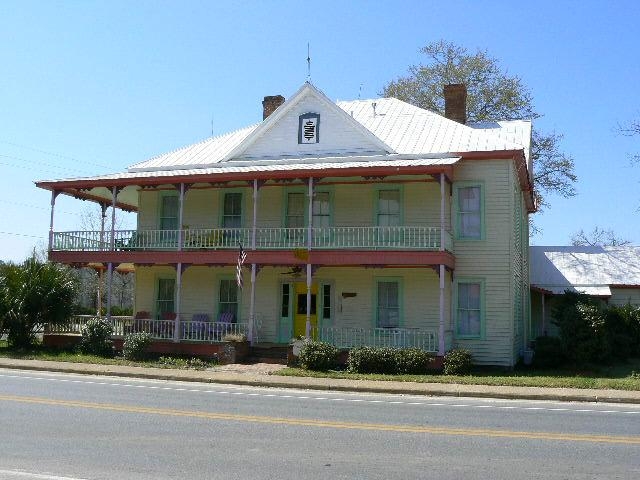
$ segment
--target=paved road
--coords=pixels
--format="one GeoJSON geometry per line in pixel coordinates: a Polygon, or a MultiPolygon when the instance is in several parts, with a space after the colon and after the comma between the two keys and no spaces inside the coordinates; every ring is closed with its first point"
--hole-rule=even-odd
{"type": "Polygon", "coordinates": [[[0,370],[0,479],[106,479],[121,478],[144,479],[185,478],[325,479],[432,478],[444,479],[569,478],[640,478],[640,406],[422,397],[250,388],[216,385],[0,370]]]}

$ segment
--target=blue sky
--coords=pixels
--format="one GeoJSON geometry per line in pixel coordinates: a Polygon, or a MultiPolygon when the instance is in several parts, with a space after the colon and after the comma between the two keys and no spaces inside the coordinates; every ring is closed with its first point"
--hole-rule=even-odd
{"type": "MultiPolygon", "coordinates": [[[[123,171],[128,165],[210,136],[222,133],[260,121],[264,95],[292,95],[307,78],[307,41],[311,44],[312,82],[334,100],[377,97],[385,83],[406,72],[409,65],[421,62],[419,48],[442,38],[473,50],[486,49],[509,73],[519,75],[534,95],[536,110],[545,115],[535,123],[540,130],[564,133],[562,148],[575,158],[578,196],[568,199],[550,197],[552,208],[534,219],[543,232],[531,240],[538,245],[563,245],[579,229],[607,228],[640,245],[640,165],[631,166],[628,154],[640,151],[640,137],[627,138],[617,133],[617,125],[640,117],[640,48],[636,33],[640,19],[640,3],[632,1],[601,2],[355,1],[248,1],[242,2],[42,1],[0,1],[0,209],[0,260],[21,260],[36,246],[43,247],[48,233],[50,193],[36,188],[33,181],[123,171]]],[[[93,205],[61,195],[56,204],[55,230],[81,229],[80,213],[93,205]]]]}

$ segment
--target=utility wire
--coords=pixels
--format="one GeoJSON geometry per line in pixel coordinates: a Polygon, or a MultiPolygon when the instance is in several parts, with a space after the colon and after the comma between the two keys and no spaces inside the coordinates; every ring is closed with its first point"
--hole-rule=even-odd
{"type": "Polygon", "coordinates": [[[44,235],[39,236],[26,234],[21,233],[11,232],[0,231],[0,234],[7,235],[24,237],[40,239],[43,239],[48,238],[44,235]]]}
{"type": "Polygon", "coordinates": [[[82,161],[73,157],[68,156],[55,153],[44,150],[31,147],[3,140],[0,140],[0,143],[6,144],[12,146],[29,150],[48,155],[66,159],[71,160],[75,162],[79,162],[96,166],[107,169],[110,169],[111,167],[97,163],[92,162],[82,161]]]}
{"type": "Polygon", "coordinates": [[[32,160],[5,154],[0,154],[0,157],[16,160],[23,162],[31,163],[37,165],[42,165],[54,168],[59,170],[72,172],[81,173],[85,175],[89,175],[89,170],[83,170],[63,167],[47,162],[32,160]]]}

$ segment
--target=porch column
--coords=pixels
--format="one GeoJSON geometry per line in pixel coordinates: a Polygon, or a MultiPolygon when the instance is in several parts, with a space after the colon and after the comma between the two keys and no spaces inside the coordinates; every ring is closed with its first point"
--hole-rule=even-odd
{"type": "MultiPolygon", "coordinates": [[[[107,299],[106,314],[109,321],[111,318],[112,290],[113,278],[113,263],[109,261],[108,265],[107,286],[107,299]]],[[[110,247],[110,251],[113,252],[115,245],[115,212],[116,208],[117,196],[118,191],[116,186],[112,186],[112,209],[111,224],[110,247]]]]}
{"type": "Polygon", "coordinates": [[[52,192],[50,206],[51,204],[50,217],[50,221],[48,249],[49,253],[52,249],[53,245],[53,235],[54,215],[55,203],[57,195],[60,193],[54,190],[52,192]]]}
{"type": "Polygon", "coordinates": [[[182,229],[183,221],[184,204],[185,188],[185,184],[180,182],[179,195],[179,201],[178,224],[178,248],[177,246],[178,251],[181,251],[183,246],[183,227],[182,229]]]}
{"type": "Polygon", "coordinates": [[[176,282],[175,305],[174,334],[173,339],[176,343],[180,341],[180,325],[181,297],[182,275],[183,265],[181,262],[176,265],[176,282]]]}
{"type": "Polygon", "coordinates": [[[306,284],[307,288],[306,303],[306,314],[305,337],[310,339],[311,329],[310,317],[311,313],[311,296],[312,274],[312,265],[307,263],[306,268],[306,284]]]}
{"type": "Polygon", "coordinates": [[[312,239],[313,231],[312,233],[313,223],[313,195],[314,197],[313,188],[313,177],[308,178],[308,199],[309,197],[308,206],[308,233],[307,244],[308,250],[311,250],[312,244],[312,239]]]}
{"type": "MultiPolygon", "coordinates": [[[[256,263],[251,263],[251,288],[248,334],[248,339],[253,346],[254,342],[255,336],[254,332],[256,327],[255,323],[255,306],[256,284],[256,276],[257,272],[256,263]]],[[[252,250],[256,250],[257,217],[258,185],[258,180],[254,178],[253,185],[253,218],[252,225],[251,246],[252,250]]]]}
{"type": "Polygon", "coordinates": [[[255,318],[255,305],[256,285],[257,265],[254,263],[252,263],[251,268],[251,286],[250,309],[249,316],[248,335],[248,340],[252,346],[256,337],[255,332],[256,325],[255,318]]]}
{"type": "Polygon", "coordinates": [[[439,321],[438,344],[438,355],[443,356],[445,352],[445,337],[444,339],[445,331],[445,296],[444,292],[445,282],[445,266],[441,264],[439,267],[439,321]]]}
{"type": "MultiPolygon", "coordinates": [[[[97,316],[100,317],[101,315],[102,289],[103,273],[102,268],[98,268],[98,273],[97,298],[97,316]]],[[[100,249],[104,251],[104,234],[106,215],[106,211],[108,207],[105,203],[100,203],[101,213],[101,219],[100,242],[100,249]]]]}
{"type": "Polygon", "coordinates": [[[441,197],[440,214],[440,251],[445,251],[445,178],[444,173],[440,173],[440,193],[441,197]]]}

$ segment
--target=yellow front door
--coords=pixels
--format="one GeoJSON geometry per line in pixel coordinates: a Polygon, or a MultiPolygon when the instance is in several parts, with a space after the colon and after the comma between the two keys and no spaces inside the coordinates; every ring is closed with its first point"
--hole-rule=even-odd
{"type": "MultiPolygon", "coordinates": [[[[307,308],[307,288],[306,283],[294,283],[294,292],[295,292],[293,301],[294,315],[294,320],[293,333],[294,337],[305,336],[306,332],[307,308]]],[[[309,318],[311,326],[311,335],[315,338],[314,330],[317,325],[317,295],[318,289],[317,284],[312,284],[311,289],[310,314],[309,318]]]]}

